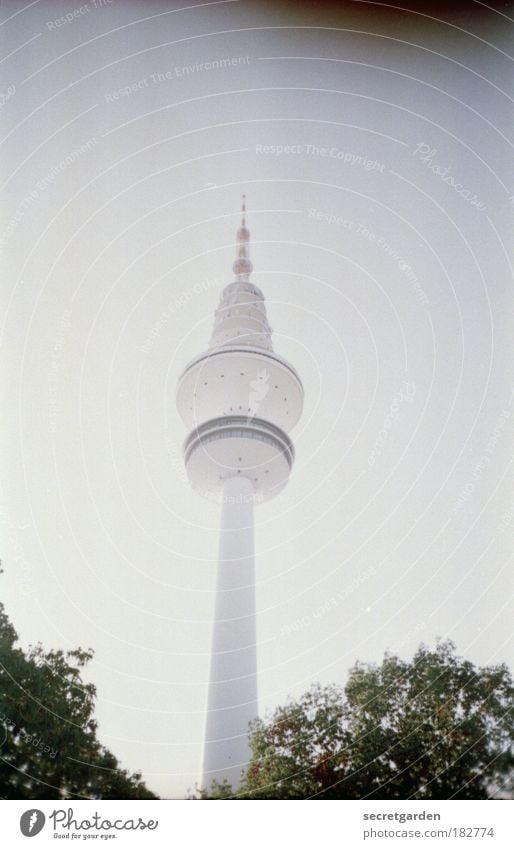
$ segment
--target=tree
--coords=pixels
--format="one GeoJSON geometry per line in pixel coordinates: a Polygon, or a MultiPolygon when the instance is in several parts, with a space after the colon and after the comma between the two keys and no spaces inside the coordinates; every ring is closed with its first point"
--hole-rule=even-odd
{"type": "MultiPolygon", "coordinates": [[[[411,663],[386,653],[381,666],[357,663],[351,671],[344,691],[334,686],[314,686],[301,698],[276,709],[268,719],[256,721],[250,735],[252,757],[238,798],[269,799],[297,798],[352,799],[477,799],[512,796],[514,762],[513,683],[506,665],[480,668],[458,657],[451,642],[442,642],[433,651],[421,645],[411,663]]],[[[215,788],[214,796],[230,797],[226,788],[215,788]]]]}
{"type": "Polygon", "coordinates": [[[113,754],[99,743],[96,736],[97,724],[93,716],[96,693],[94,685],[82,681],[82,670],[93,655],[92,651],[79,649],[65,653],[61,651],[44,651],[41,645],[31,647],[27,653],[16,647],[18,637],[0,602],[0,796],[9,799],[66,799],[78,797],[94,799],[157,799],[144,785],[139,773],[131,774],[121,768],[113,754]]]}

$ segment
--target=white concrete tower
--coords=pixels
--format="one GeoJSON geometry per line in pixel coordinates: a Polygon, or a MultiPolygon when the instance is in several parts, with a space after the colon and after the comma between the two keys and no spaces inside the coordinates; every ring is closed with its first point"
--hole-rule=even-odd
{"type": "Polygon", "coordinates": [[[190,483],[202,496],[221,501],[221,522],[217,584],[204,755],[202,786],[208,788],[213,780],[228,780],[234,790],[240,785],[241,775],[249,760],[248,725],[258,714],[257,685],[253,516],[254,503],[274,498],[286,485],[294,459],[293,445],[287,434],[300,418],[303,404],[303,387],[295,369],[273,350],[263,294],[249,279],[252,269],[249,253],[249,234],[245,220],[245,199],[243,195],[242,222],[237,234],[237,254],[233,267],[235,279],[224,288],[215,316],[210,347],[186,366],[177,384],[177,408],[190,432],[184,444],[184,458],[190,483]]]}

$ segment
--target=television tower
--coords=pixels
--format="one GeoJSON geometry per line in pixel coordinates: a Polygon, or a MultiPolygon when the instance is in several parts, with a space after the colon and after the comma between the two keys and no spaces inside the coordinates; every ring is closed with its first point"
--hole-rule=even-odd
{"type": "Polygon", "coordinates": [[[294,459],[294,449],[287,432],[299,421],[303,405],[303,386],[294,368],[272,349],[272,328],[268,324],[263,294],[249,279],[252,269],[249,253],[250,234],[246,226],[246,208],[243,194],[241,226],[237,232],[236,258],[233,267],[235,279],[224,288],[214,318],[214,325],[209,348],[190,362],[179,378],[177,390],[177,409],[190,432],[183,450],[189,482],[202,496],[222,502],[217,583],[204,754],[202,786],[208,789],[213,781],[228,780],[234,791],[239,787],[243,771],[249,760],[248,725],[258,716],[254,539],[254,504],[275,497],[286,485],[294,459]]]}

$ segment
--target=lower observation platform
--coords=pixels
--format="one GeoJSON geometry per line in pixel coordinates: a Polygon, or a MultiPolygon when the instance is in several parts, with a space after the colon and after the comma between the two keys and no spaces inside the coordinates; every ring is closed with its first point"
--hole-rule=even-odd
{"type": "Polygon", "coordinates": [[[200,494],[209,499],[218,500],[220,491],[225,481],[238,476],[244,477],[251,481],[256,500],[265,501],[275,497],[286,485],[294,460],[294,448],[287,434],[278,427],[263,419],[241,416],[223,416],[206,422],[191,432],[184,445],[184,456],[187,472],[192,485],[200,494]]]}

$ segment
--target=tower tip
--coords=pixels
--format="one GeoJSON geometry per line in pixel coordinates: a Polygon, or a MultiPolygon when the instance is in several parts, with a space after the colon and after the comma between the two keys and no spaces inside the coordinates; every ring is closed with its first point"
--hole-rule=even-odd
{"type": "Polygon", "coordinates": [[[249,242],[250,234],[246,227],[246,194],[242,194],[241,211],[242,218],[240,227],[237,233],[237,238],[236,259],[233,265],[233,269],[239,280],[247,280],[252,270],[252,264],[249,258],[249,242]]]}

